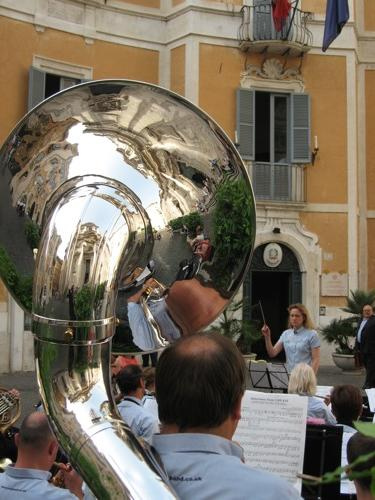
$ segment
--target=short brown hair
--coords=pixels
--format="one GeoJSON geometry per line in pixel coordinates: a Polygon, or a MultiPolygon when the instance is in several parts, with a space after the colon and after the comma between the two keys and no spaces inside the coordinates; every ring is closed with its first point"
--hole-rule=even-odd
{"type": "MultiPolygon", "coordinates": [[[[360,456],[369,454],[375,452],[375,438],[363,435],[357,431],[349,440],[347,446],[347,456],[349,464],[355,461],[360,456]]],[[[375,456],[374,456],[366,461],[357,465],[351,469],[354,472],[369,471],[369,476],[355,479],[364,490],[370,490],[372,477],[370,471],[375,465],[375,456]]]]}
{"type": "Polygon", "coordinates": [[[235,345],[231,340],[216,332],[196,334],[184,337],[168,347],[160,356],[156,369],[156,397],[158,404],[159,418],[162,424],[176,424],[180,431],[195,427],[212,428],[220,425],[229,417],[239,399],[243,395],[245,388],[245,366],[243,358],[235,345]]]}
{"type": "Polygon", "coordinates": [[[358,387],[348,384],[343,385],[338,385],[333,387],[331,394],[331,398],[332,412],[336,418],[338,423],[341,424],[351,425],[353,421],[356,421],[362,413],[362,404],[363,404],[361,391],[358,387]]]}

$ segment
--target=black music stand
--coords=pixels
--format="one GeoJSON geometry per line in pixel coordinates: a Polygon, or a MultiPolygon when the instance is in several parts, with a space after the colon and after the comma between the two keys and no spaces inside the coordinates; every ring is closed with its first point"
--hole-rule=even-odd
{"type": "MultiPolygon", "coordinates": [[[[343,430],[343,426],[317,425],[307,424],[305,446],[303,473],[306,474],[320,477],[327,472],[331,472],[341,465],[341,453],[343,430]]],[[[335,500],[340,499],[340,481],[323,485],[319,484],[313,486],[303,483],[302,490],[302,497],[306,500],[335,500]]]]}
{"type": "Polygon", "coordinates": [[[272,392],[277,391],[288,392],[289,375],[285,364],[279,363],[269,363],[261,360],[259,361],[250,361],[249,370],[250,378],[253,388],[258,389],[268,390],[272,392]]]}

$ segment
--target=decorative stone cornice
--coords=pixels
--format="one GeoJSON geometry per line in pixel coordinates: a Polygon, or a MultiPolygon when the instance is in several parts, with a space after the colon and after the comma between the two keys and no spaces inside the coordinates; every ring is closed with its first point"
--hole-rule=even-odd
{"type": "Polygon", "coordinates": [[[246,66],[246,70],[240,74],[241,87],[248,88],[258,86],[266,86],[269,88],[281,90],[287,88],[299,92],[303,92],[304,88],[303,78],[298,67],[288,68],[284,68],[283,64],[277,59],[273,58],[265,60],[261,67],[256,65],[250,64],[246,66]]]}

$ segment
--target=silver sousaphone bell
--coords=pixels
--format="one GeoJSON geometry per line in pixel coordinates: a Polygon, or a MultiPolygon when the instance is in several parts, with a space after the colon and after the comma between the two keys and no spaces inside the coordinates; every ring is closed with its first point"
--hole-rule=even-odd
{"type": "Polygon", "coordinates": [[[173,493],[162,479],[163,473],[147,448],[137,440],[120,420],[111,392],[109,367],[112,341],[119,315],[121,331],[114,338],[125,336],[142,352],[161,349],[178,338],[203,329],[216,319],[236,293],[248,268],[255,238],[255,208],[251,185],[237,150],[217,124],[202,111],[183,98],[164,89],[142,82],[120,81],[94,81],[73,87],[46,100],[35,108],[16,126],[0,152],[2,182],[0,186],[0,273],[11,294],[25,310],[32,313],[37,375],[43,402],[59,441],[73,464],[98,498],[172,498],[173,493]]]}

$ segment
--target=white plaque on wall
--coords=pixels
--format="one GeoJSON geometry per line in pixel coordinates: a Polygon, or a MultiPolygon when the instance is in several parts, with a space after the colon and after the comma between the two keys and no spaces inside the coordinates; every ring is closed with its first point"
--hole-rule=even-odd
{"type": "Polygon", "coordinates": [[[322,274],[321,279],[321,296],[348,296],[348,275],[345,273],[332,272],[330,273],[322,274]]]}

